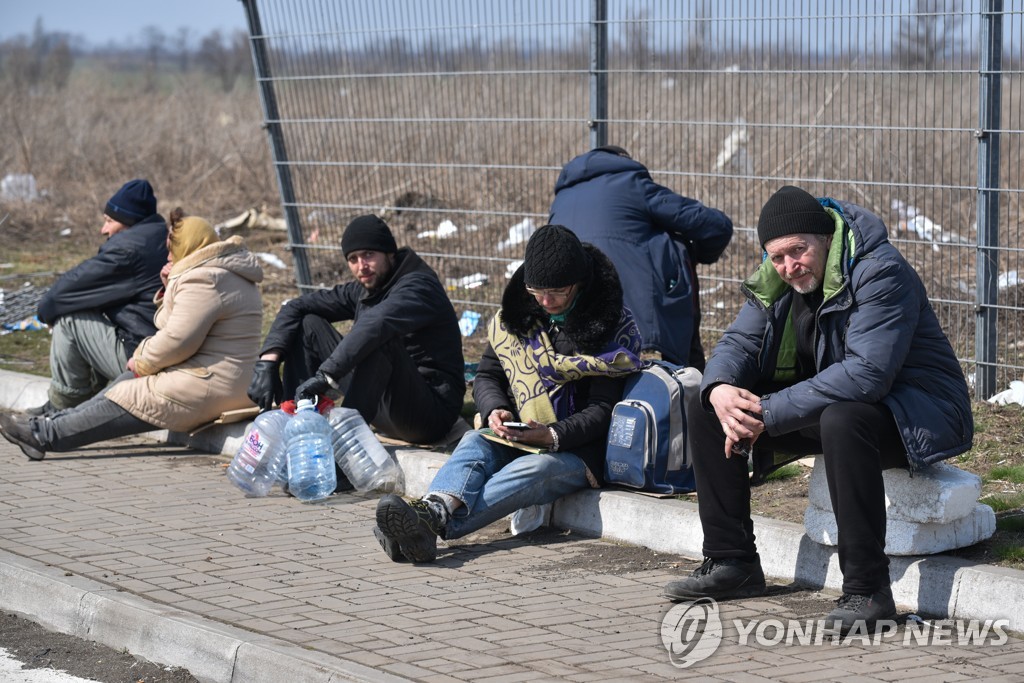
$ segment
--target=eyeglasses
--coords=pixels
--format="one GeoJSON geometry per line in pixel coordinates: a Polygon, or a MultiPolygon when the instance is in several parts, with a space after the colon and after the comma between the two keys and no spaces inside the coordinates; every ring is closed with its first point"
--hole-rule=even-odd
{"type": "Polygon", "coordinates": [[[546,289],[538,289],[527,286],[526,291],[531,295],[538,299],[547,298],[558,301],[563,301],[569,297],[574,289],[574,284],[566,287],[546,289]]]}

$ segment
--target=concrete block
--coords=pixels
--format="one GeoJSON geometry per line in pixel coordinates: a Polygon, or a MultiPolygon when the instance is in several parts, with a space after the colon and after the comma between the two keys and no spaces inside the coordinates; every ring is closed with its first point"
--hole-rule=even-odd
{"type": "MultiPolygon", "coordinates": [[[[944,524],[932,523],[926,524],[888,518],[886,532],[886,554],[898,556],[934,554],[957,548],[969,546],[991,537],[995,530],[995,516],[991,507],[976,503],[971,513],[959,519],[944,524]]],[[[837,544],[838,532],[833,512],[810,505],[805,513],[804,525],[807,536],[818,543],[833,546],[837,544]]]]}
{"type": "MultiPolygon", "coordinates": [[[[944,463],[938,463],[917,472],[911,477],[907,470],[897,469],[883,471],[883,477],[886,494],[887,518],[911,522],[943,524],[957,520],[971,514],[981,492],[981,479],[976,475],[944,463]]],[[[832,509],[822,459],[818,457],[810,478],[808,495],[810,504],[831,513],[832,509]]]]}
{"type": "Polygon", "coordinates": [[[0,407],[15,411],[22,411],[42,405],[48,400],[49,379],[44,377],[12,372],[0,369],[0,407]]]}

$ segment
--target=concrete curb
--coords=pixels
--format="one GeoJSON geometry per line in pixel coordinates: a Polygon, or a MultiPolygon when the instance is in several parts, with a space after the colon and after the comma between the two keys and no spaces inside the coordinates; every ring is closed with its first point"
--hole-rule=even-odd
{"type": "Polygon", "coordinates": [[[408,680],[363,665],[309,650],[143,599],[80,576],[66,576],[62,571],[0,550],[0,603],[6,609],[28,615],[46,628],[94,641],[118,649],[124,648],[133,654],[151,661],[186,667],[198,680],[219,683],[240,683],[257,680],[286,680],[292,683],[347,681],[369,683],[388,683],[408,680]],[[48,600],[38,600],[39,595],[48,595],[48,600]]]}
{"type": "MultiPolygon", "coordinates": [[[[928,556],[892,557],[890,570],[896,603],[911,610],[966,619],[1008,619],[1011,631],[1024,632],[1024,571],[975,564],[942,555],[928,556]]],[[[661,499],[621,490],[586,490],[564,498],[554,505],[552,524],[585,534],[694,558],[702,557],[702,533],[696,504],[678,499],[661,499]]],[[[841,591],[842,580],[835,548],[819,545],[805,535],[803,525],[759,517],[753,518],[763,569],[772,579],[812,587],[841,591]]],[[[151,432],[147,436],[161,442],[185,445],[207,452],[233,456],[247,423],[212,427],[194,436],[163,431],[151,432]]],[[[404,473],[406,495],[415,497],[425,493],[434,475],[444,462],[446,455],[412,448],[391,447],[404,473]]],[[[45,402],[47,380],[0,370],[0,407],[22,409],[45,402]]]]}

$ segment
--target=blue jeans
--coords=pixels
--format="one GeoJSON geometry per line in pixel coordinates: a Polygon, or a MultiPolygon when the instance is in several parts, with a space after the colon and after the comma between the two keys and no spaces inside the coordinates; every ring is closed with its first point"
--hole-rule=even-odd
{"type": "Polygon", "coordinates": [[[588,487],[585,464],[580,458],[569,452],[532,454],[488,440],[476,432],[468,432],[432,481],[428,492],[450,494],[465,503],[452,514],[442,537],[449,540],[467,535],[527,506],[550,503],[568,494],[588,487]]]}

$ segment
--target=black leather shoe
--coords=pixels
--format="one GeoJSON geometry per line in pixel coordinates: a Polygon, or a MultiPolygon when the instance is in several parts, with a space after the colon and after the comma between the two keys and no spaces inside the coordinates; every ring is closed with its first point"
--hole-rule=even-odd
{"type": "Polygon", "coordinates": [[[437,553],[437,539],[443,527],[441,521],[427,503],[422,500],[407,501],[394,494],[387,494],[378,501],[376,512],[377,526],[385,536],[398,543],[401,553],[412,562],[422,563],[435,561],[437,553]]]}
{"type": "Polygon", "coordinates": [[[688,577],[668,583],[664,589],[664,595],[675,601],[693,600],[704,597],[717,599],[753,597],[763,595],[766,591],[766,583],[759,559],[756,555],[753,563],[736,558],[706,558],[704,563],[688,577]]]}
{"type": "Polygon", "coordinates": [[[843,594],[837,602],[837,606],[825,619],[825,626],[829,628],[835,628],[842,634],[846,634],[860,623],[865,632],[873,632],[878,621],[894,620],[897,614],[891,587],[888,586],[869,595],[843,594]]]}
{"type": "Polygon", "coordinates": [[[9,414],[3,413],[0,417],[0,432],[7,441],[18,446],[25,455],[33,460],[43,460],[46,454],[32,432],[27,419],[23,418],[19,419],[9,414]]]}
{"type": "Polygon", "coordinates": [[[385,535],[380,528],[375,526],[373,532],[375,537],[386,554],[393,562],[405,562],[408,560],[401,551],[398,541],[385,535]]]}

